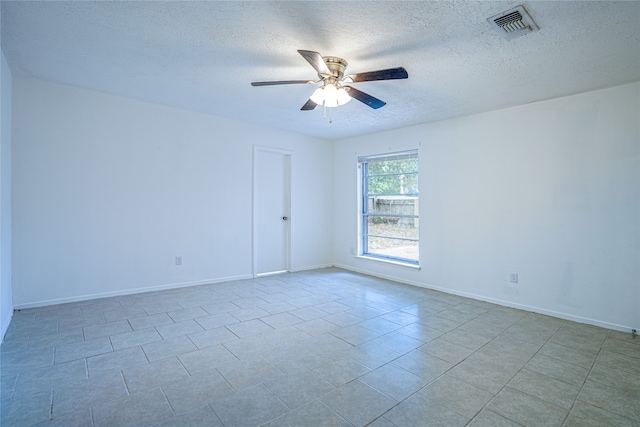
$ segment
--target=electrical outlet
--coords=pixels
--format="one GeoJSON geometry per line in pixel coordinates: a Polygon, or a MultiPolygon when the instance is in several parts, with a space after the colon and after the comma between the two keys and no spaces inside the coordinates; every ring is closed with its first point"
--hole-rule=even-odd
{"type": "Polygon", "coordinates": [[[512,283],[518,283],[518,273],[513,273],[513,272],[509,274],[509,281],[512,283]]]}
{"type": "Polygon", "coordinates": [[[175,265],[179,266],[182,265],[182,256],[176,256],[175,259],[175,265]]]}

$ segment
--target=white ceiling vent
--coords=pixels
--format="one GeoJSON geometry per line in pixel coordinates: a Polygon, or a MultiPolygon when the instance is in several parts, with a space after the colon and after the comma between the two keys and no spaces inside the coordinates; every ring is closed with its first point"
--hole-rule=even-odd
{"type": "Polygon", "coordinates": [[[523,6],[518,6],[514,8],[489,18],[487,20],[492,27],[504,37],[509,40],[526,34],[538,30],[538,28],[526,11],[523,6]]]}

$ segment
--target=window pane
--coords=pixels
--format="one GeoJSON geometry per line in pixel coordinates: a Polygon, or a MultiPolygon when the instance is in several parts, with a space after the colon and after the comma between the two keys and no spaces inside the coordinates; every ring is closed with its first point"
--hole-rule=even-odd
{"type": "Polygon", "coordinates": [[[419,234],[419,230],[417,224],[418,220],[415,218],[401,218],[393,217],[369,216],[368,231],[369,236],[379,236],[418,240],[419,234]]]}
{"type": "Polygon", "coordinates": [[[418,172],[418,157],[414,158],[399,160],[391,160],[375,161],[369,162],[369,173],[372,174],[401,173],[405,173],[418,172]]]}
{"type": "Polygon", "coordinates": [[[418,174],[399,174],[369,175],[368,180],[368,194],[411,194],[415,195],[418,194],[418,174]]]}
{"type": "MultiPolygon", "coordinates": [[[[386,215],[395,216],[418,215],[418,197],[392,196],[371,196],[367,198],[368,202],[368,213],[376,215],[386,215]]],[[[404,223],[408,222],[403,219],[404,223]]]]}
{"type": "Polygon", "coordinates": [[[417,152],[405,152],[358,158],[363,165],[362,188],[363,195],[362,218],[362,230],[363,254],[380,256],[418,264],[419,258],[419,234],[418,163],[417,152]]]}
{"type": "Polygon", "coordinates": [[[418,242],[405,241],[386,238],[373,237],[369,237],[368,241],[369,243],[369,253],[372,254],[387,256],[393,258],[399,258],[418,261],[419,259],[419,251],[418,242]]]}

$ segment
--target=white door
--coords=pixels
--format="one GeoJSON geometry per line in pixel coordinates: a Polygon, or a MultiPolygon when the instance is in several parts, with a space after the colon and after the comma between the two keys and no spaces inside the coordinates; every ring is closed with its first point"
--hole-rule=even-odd
{"type": "Polygon", "coordinates": [[[255,276],[285,272],[289,270],[290,192],[290,164],[291,156],[290,152],[262,147],[254,147],[253,229],[254,247],[253,272],[255,276]]]}

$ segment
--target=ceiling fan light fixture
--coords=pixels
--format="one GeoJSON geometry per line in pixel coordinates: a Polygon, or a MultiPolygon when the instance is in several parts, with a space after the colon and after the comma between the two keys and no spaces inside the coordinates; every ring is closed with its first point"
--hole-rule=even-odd
{"type": "Polygon", "coordinates": [[[336,107],[339,105],[338,102],[337,89],[335,84],[327,84],[324,89],[324,106],[330,108],[336,107]]]}
{"type": "Polygon", "coordinates": [[[317,89],[316,89],[310,98],[313,102],[319,105],[323,105],[325,99],[324,88],[325,87],[321,87],[317,89]]]}
{"type": "Polygon", "coordinates": [[[312,101],[319,105],[324,105],[325,107],[332,108],[340,106],[345,104],[351,100],[351,97],[347,93],[346,89],[334,83],[328,83],[314,91],[310,98],[312,101]]]}
{"type": "Polygon", "coordinates": [[[384,107],[385,102],[355,88],[349,85],[354,83],[385,80],[408,79],[408,73],[403,67],[399,67],[354,74],[345,76],[347,62],[341,58],[329,56],[322,57],[318,52],[305,50],[298,50],[299,54],[311,65],[318,74],[319,81],[301,80],[261,81],[251,82],[251,86],[263,86],[297,84],[310,84],[321,83],[321,87],[315,90],[309,99],[299,110],[304,111],[312,111],[319,105],[324,106],[326,115],[326,109],[341,106],[355,99],[373,109],[384,107]]]}
{"type": "Polygon", "coordinates": [[[345,88],[341,87],[337,90],[337,99],[338,105],[343,105],[347,103],[352,99],[348,94],[345,88]]]}

